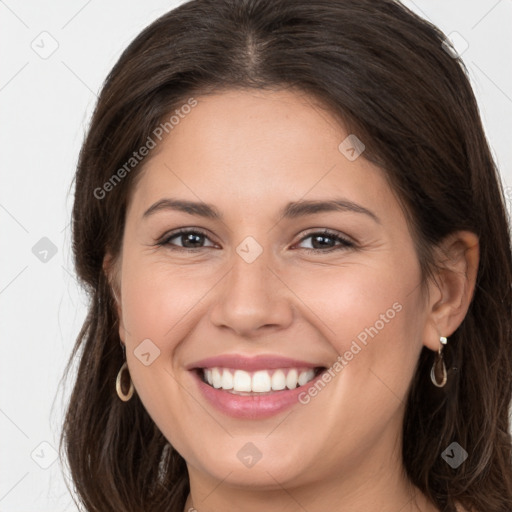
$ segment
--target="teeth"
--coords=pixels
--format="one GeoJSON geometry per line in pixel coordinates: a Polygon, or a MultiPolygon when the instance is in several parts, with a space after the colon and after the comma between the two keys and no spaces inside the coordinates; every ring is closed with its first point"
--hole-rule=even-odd
{"type": "Polygon", "coordinates": [[[255,372],[252,378],[252,392],[269,392],[271,389],[271,378],[268,372],[263,370],[264,371],[259,371],[255,372]]]}
{"type": "MultiPolygon", "coordinates": [[[[248,392],[252,391],[251,386],[251,377],[249,373],[241,370],[236,370],[234,374],[233,381],[233,389],[236,391],[248,392]]],[[[223,370],[226,371],[226,369],[223,370]]]]}
{"type": "Polygon", "coordinates": [[[271,386],[273,390],[281,390],[285,389],[286,385],[286,378],[285,374],[283,370],[278,370],[273,373],[271,382],[271,386]]]}
{"type": "Polygon", "coordinates": [[[227,390],[233,389],[234,385],[234,380],[233,375],[231,372],[227,371],[223,371],[221,385],[222,389],[227,390]]]}
{"type": "Polygon", "coordinates": [[[288,373],[286,377],[286,386],[290,389],[294,389],[297,387],[298,375],[298,371],[295,369],[291,369],[288,373]]]}
{"type": "Polygon", "coordinates": [[[213,388],[220,388],[222,383],[222,377],[219,369],[217,368],[213,368],[212,371],[213,388]]]}
{"type": "MultiPolygon", "coordinates": [[[[302,386],[312,379],[312,375],[311,377],[310,374],[312,372],[303,372],[299,374],[298,381],[299,386],[302,386]]],[[[313,372],[313,377],[314,375],[314,370],[313,372]]]]}
{"type": "Polygon", "coordinates": [[[305,369],[291,368],[271,370],[260,370],[252,373],[242,370],[237,370],[216,367],[203,369],[204,380],[216,389],[231,390],[231,392],[266,393],[273,391],[278,391],[286,389],[294,389],[298,386],[303,386],[314,378],[316,374],[315,369],[305,369]]]}

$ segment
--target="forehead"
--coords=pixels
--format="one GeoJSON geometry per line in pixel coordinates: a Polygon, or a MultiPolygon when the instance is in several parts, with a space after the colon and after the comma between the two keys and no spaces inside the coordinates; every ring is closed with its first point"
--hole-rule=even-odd
{"type": "Polygon", "coordinates": [[[139,210],[168,193],[179,194],[193,200],[201,200],[211,203],[236,203],[259,208],[266,208],[284,201],[283,196],[290,200],[325,198],[329,196],[350,196],[351,200],[372,204],[392,199],[383,171],[369,162],[362,156],[354,160],[349,159],[339,146],[350,136],[343,124],[313,98],[303,93],[293,91],[232,90],[196,98],[198,104],[179,120],[158,145],[155,155],[145,164],[134,190],[134,206],[139,210]]]}

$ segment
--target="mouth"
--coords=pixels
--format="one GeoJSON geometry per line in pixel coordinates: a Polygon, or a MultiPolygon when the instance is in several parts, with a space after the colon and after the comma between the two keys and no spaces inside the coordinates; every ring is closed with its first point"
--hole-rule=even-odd
{"type": "Polygon", "coordinates": [[[290,408],[304,405],[300,398],[312,386],[328,371],[327,367],[304,360],[299,360],[272,354],[261,354],[257,356],[248,356],[240,354],[223,354],[190,363],[186,368],[192,376],[202,397],[209,406],[226,415],[242,420],[255,420],[269,418],[290,408]]]}
{"type": "Polygon", "coordinates": [[[234,368],[216,367],[196,368],[195,372],[202,382],[215,389],[242,396],[263,396],[296,389],[306,385],[326,370],[326,367],[294,367],[263,369],[255,371],[250,371],[234,368]]]}

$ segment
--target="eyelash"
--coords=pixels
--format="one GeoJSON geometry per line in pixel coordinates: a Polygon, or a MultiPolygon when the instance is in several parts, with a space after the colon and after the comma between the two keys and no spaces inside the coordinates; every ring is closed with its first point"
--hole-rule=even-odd
{"type": "MultiPolygon", "coordinates": [[[[337,242],[341,242],[341,245],[335,246],[325,250],[319,249],[301,248],[308,253],[329,253],[338,250],[344,250],[356,247],[355,243],[339,235],[338,233],[325,229],[325,230],[313,232],[306,235],[301,238],[298,243],[302,242],[308,238],[315,236],[323,236],[334,239],[337,242]]],[[[181,229],[167,235],[156,244],[159,246],[166,246],[172,250],[194,252],[204,249],[206,247],[190,248],[170,245],[170,240],[177,237],[190,234],[200,235],[208,238],[208,235],[200,229],[181,229]]]]}

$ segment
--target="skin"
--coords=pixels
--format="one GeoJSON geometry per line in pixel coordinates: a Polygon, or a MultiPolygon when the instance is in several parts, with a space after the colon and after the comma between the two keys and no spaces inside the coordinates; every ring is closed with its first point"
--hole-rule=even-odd
{"type": "Polygon", "coordinates": [[[338,510],[341,502],[344,512],[438,511],[404,476],[401,461],[401,431],[406,395],[423,345],[436,352],[440,336],[450,336],[464,319],[473,291],[478,261],[478,239],[470,232],[457,232],[444,242],[446,267],[422,294],[418,257],[403,212],[379,168],[360,157],[350,162],[337,148],[349,132],[309,96],[291,91],[229,91],[197,98],[198,104],[172,131],[146,163],[128,206],[121,255],[115,260],[107,253],[104,268],[115,284],[120,320],[119,336],[126,345],[127,362],[135,389],[156,425],[187,462],[192,491],[183,510],[214,511],[254,511],[338,510]],[[329,368],[363,330],[375,324],[397,302],[403,307],[316,397],[265,420],[233,419],[216,410],[202,397],[186,365],[207,357],[229,353],[246,355],[273,354],[310,361],[329,368]],[[293,219],[280,218],[278,213],[289,201],[343,197],[372,211],[380,221],[353,211],[322,212],[293,219]],[[172,210],[161,210],[143,219],[143,213],[165,196],[213,204],[225,217],[220,221],[172,210]],[[177,228],[200,228],[207,236],[199,239],[198,252],[184,250],[187,239],[177,236],[165,247],[156,242],[177,228]],[[250,235],[264,250],[253,263],[247,263],[235,250],[250,235]],[[146,367],[133,352],[148,337],[160,349],[160,355],[146,367]],[[248,469],[237,459],[238,450],[251,441],[263,455],[256,465],[248,469]],[[348,248],[331,238],[327,246],[315,245],[311,235],[327,228],[356,243],[348,248]]]}

